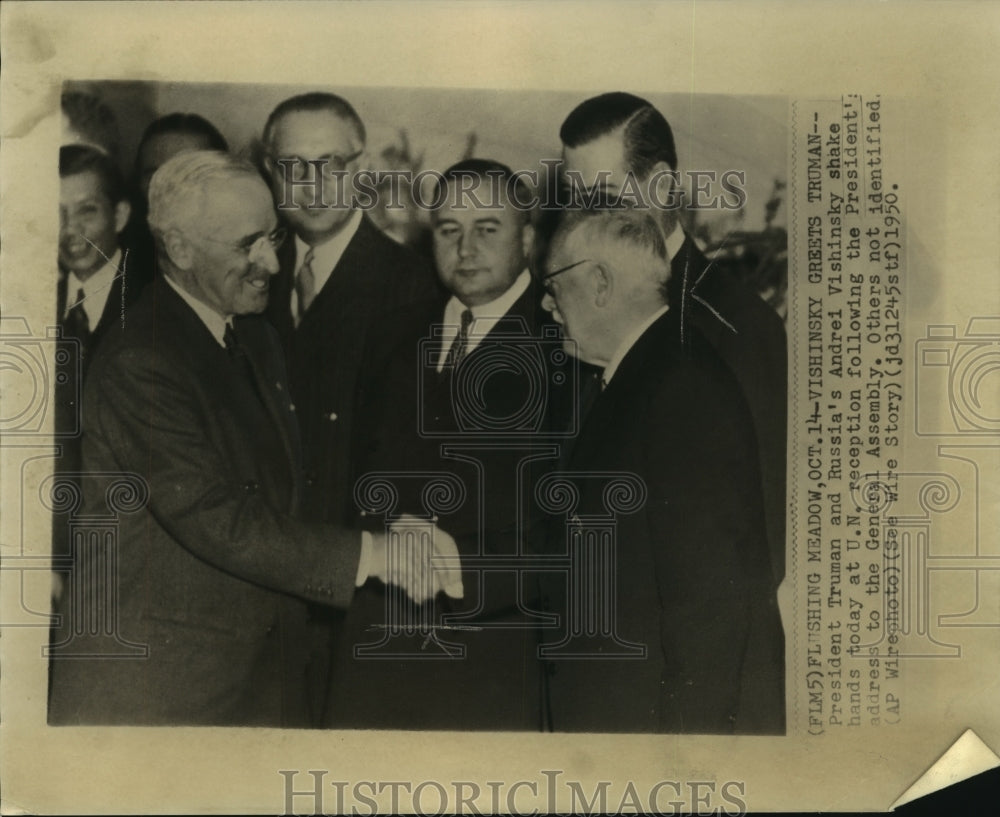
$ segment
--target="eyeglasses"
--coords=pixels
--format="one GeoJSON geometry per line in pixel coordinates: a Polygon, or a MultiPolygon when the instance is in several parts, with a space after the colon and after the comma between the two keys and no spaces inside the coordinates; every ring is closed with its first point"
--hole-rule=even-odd
{"type": "Polygon", "coordinates": [[[248,238],[235,245],[225,241],[202,235],[201,238],[219,244],[227,245],[232,249],[250,256],[261,249],[265,242],[275,253],[284,242],[287,236],[287,228],[279,227],[270,233],[248,238]]]}
{"type": "Polygon", "coordinates": [[[582,259],[551,272],[545,274],[539,277],[538,282],[547,294],[554,297],[554,293],[549,282],[553,278],[582,264],[589,262],[591,259],[582,259]]]}
{"type": "Polygon", "coordinates": [[[309,166],[315,166],[318,162],[322,171],[342,172],[346,170],[348,165],[362,156],[364,147],[356,152],[346,156],[341,156],[337,154],[328,155],[315,159],[308,159],[297,156],[272,156],[271,159],[277,172],[281,172],[282,168],[287,174],[289,166],[292,170],[292,177],[296,180],[304,180],[309,174],[309,166]]]}

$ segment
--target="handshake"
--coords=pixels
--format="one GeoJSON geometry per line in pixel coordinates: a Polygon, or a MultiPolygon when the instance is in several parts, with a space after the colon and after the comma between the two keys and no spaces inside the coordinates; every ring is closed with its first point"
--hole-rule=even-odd
{"type": "Polygon", "coordinates": [[[453,538],[434,524],[405,513],[389,526],[388,533],[366,533],[363,538],[360,564],[356,585],[361,586],[369,578],[377,578],[384,583],[398,585],[418,604],[434,598],[442,590],[450,597],[460,599],[464,594],[458,550],[453,538]]]}

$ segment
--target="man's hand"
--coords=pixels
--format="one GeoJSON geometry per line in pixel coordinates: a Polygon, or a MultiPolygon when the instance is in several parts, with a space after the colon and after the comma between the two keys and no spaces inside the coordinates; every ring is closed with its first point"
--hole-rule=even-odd
{"type": "Polygon", "coordinates": [[[377,578],[385,583],[399,585],[417,604],[431,599],[441,590],[453,598],[460,598],[464,596],[458,550],[454,539],[440,528],[410,515],[404,515],[391,525],[388,537],[382,533],[372,533],[367,576],[377,578]],[[431,561],[438,556],[437,565],[431,561]]]}

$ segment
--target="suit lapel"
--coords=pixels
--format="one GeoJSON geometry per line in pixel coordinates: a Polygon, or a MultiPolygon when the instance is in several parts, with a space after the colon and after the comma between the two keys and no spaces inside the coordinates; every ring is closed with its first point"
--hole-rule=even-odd
{"type": "Polygon", "coordinates": [[[275,372],[264,369],[263,361],[270,359],[266,347],[266,335],[261,331],[260,318],[253,317],[237,321],[242,342],[245,346],[258,393],[270,418],[279,431],[283,448],[293,473],[298,466],[296,453],[297,447],[292,438],[287,389],[275,372]],[[279,405],[276,394],[281,394],[284,398],[283,405],[279,405]]]}
{"type": "MultiPolygon", "coordinates": [[[[153,283],[156,301],[157,337],[177,348],[196,370],[203,372],[207,382],[218,388],[227,388],[226,381],[219,381],[219,361],[231,365],[228,355],[198,316],[165,281],[158,280],[153,283]]],[[[260,400],[270,421],[276,428],[292,474],[296,473],[298,464],[289,426],[291,421],[275,402],[277,376],[271,377],[262,362],[270,359],[262,342],[262,327],[252,325],[262,319],[256,317],[249,319],[249,327],[240,325],[241,341],[246,349],[260,400]]]]}

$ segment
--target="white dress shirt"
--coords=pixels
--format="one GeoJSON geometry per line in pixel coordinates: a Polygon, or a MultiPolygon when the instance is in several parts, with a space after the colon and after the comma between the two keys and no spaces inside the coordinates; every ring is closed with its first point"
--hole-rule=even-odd
{"type": "MultiPolygon", "coordinates": [[[[356,233],[362,219],[362,212],[358,209],[351,216],[345,227],[325,242],[312,247],[296,235],[295,240],[296,254],[293,275],[297,276],[299,270],[304,262],[306,255],[311,249],[313,253],[311,264],[315,284],[314,292],[317,296],[330,277],[333,270],[341,258],[347,246],[356,233]]],[[[299,301],[294,278],[290,297],[291,313],[296,327],[300,319],[299,301]]]]}
{"type": "Polygon", "coordinates": [[[118,249],[108,262],[83,282],[71,270],[67,275],[66,303],[62,318],[66,317],[71,309],[81,300],[77,296],[82,288],[83,294],[82,305],[88,320],[90,331],[95,330],[104,312],[113,282],[119,273],[119,265],[122,253],[118,249]]]}
{"type": "Polygon", "coordinates": [[[470,354],[528,288],[531,281],[530,273],[524,269],[509,289],[498,298],[488,303],[467,308],[455,295],[451,297],[445,306],[443,323],[445,332],[436,370],[441,373],[449,352],[459,333],[462,313],[469,308],[474,318],[469,330],[465,354],[470,354]]]}

